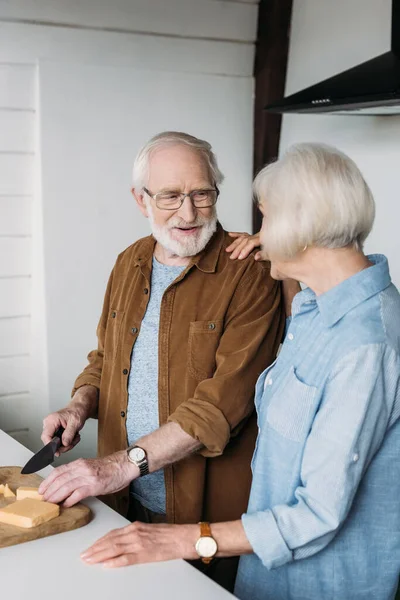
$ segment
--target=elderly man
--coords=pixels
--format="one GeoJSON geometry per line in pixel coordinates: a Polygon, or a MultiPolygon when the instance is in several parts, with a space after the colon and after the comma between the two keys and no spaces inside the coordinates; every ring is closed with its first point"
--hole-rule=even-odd
{"type": "MultiPolygon", "coordinates": [[[[216,521],[238,519],[246,507],[250,485],[250,462],[257,430],[253,409],[253,389],[258,375],[275,357],[283,333],[284,317],[280,286],[269,275],[269,263],[257,263],[252,256],[243,261],[231,261],[225,250],[231,241],[218,222],[215,207],[223,178],[210,145],[206,142],[182,133],[168,132],[156,136],[138,153],[133,170],[133,194],[142,214],[149,219],[153,235],[136,242],[119,256],[110,277],[98,329],[98,347],[88,355],[89,364],[76,380],[70,405],[45,419],[42,440],[47,443],[61,424],[65,429],[62,440],[64,452],[79,442],[79,433],[88,417],[99,418],[99,459],[78,460],[56,469],[40,488],[46,500],[71,505],[90,495],[110,495],[109,503],[132,520],[147,522],[194,523],[204,519],[216,521]]],[[[228,588],[232,586],[235,572],[235,558],[212,563],[213,576],[228,588]]]]}

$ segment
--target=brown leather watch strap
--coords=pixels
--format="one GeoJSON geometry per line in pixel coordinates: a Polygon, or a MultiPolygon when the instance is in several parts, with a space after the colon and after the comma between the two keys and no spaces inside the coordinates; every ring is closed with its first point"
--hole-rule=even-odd
{"type": "Polygon", "coordinates": [[[208,522],[201,522],[199,523],[200,527],[200,536],[203,537],[212,537],[212,535],[210,525],[208,522]]]}

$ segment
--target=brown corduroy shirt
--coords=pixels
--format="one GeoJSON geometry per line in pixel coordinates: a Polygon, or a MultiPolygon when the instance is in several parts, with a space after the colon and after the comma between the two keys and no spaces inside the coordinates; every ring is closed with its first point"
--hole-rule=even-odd
{"type": "MultiPolygon", "coordinates": [[[[178,523],[194,523],[204,519],[212,522],[238,519],[247,507],[251,478],[250,462],[254,449],[257,431],[253,400],[255,383],[260,372],[274,360],[283,333],[285,316],[280,284],[271,278],[269,263],[256,262],[252,255],[243,261],[231,260],[225,249],[232,241],[220,226],[204,251],[192,259],[189,265],[165,291],[161,304],[159,334],[158,398],[160,426],[169,421],[177,422],[185,432],[202,443],[204,448],[197,453],[165,469],[167,520],[178,523]]],[[[119,255],[108,282],[103,309],[97,331],[98,347],[88,355],[89,363],[75,383],[74,390],[88,384],[99,388],[99,431],[98,452],[101,457],[127,448],[126,420],[128,396],[127,384],[131,365],[131,352],[137,338],[150,296],[151,271],[155,240],[151,235],[135,243],[119,255]]],[[[126,513],[128,505],[128,489],[108,498],[108,502],[121,513],[126,513]]]]}

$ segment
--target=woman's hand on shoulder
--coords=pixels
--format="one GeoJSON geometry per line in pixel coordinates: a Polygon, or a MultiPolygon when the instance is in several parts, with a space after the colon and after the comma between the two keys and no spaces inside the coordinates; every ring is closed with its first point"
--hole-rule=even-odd
{"type": "MultiPolygon", "coordinates": [[[[237,259],[242,260],[248,257],[249,255],[255,248],[259,248],[261,244],[260,241],[260,237],[259,233],[252,235],[247,233],[233,232],[229,232],[229,236],[235,240],[226,248],[226,252],[231,253],[230,257],[232,260],[237,259]]],[[[255,261],[262,260],[261,252],[259,251],[254,255],[255,261]]]]}

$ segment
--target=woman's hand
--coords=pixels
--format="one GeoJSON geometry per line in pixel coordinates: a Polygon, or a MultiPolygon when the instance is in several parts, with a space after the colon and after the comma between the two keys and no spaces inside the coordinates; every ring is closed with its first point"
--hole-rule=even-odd
{"type": "MultiPolygon", "coordinates": [[[[260,247],[261,244],[260,239],[260,235],[259,233],[252,235],[250,235],[247,233],[230,232],[229,236],[236,239],[226,248],[227,252],[231,253],[230,259],[237,259],[242,260],[248,257],[251,252],[256,248],[260,247]]],[[[255,261],[262,260],[262,256],[260,250],[254,255],[255,261]]]]}
{"type": "Polygon", "coordinates": [[[139,522],[135,522],[122,528],[114,530],[97,541],[87,550],[81,554],[82,560],[89,564],[96,564],[100,563],[105,567],[112,568],[145,563],[171,560],[180,558],[193,559],[199,558],[194,547],[199,536],[199,525],[191,525],[150,524],[139,522]]]}

